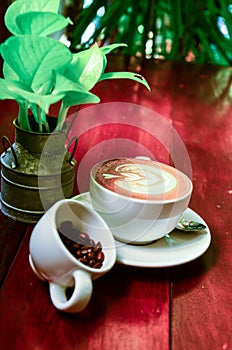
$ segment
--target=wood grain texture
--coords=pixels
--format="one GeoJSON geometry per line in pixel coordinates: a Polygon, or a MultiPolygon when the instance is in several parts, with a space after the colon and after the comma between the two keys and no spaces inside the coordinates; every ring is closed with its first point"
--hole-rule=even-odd
{"type": "Polygon", "coordinates": [[[25,224],[16,223],[10,219],[4,217],[0,211],[0,287],[2,282],[10,267],[17,251],[21,243],[23,236],[25,232],[26,226],[25,224]]]}
{"type": "Polygon", "coordinates": [[[230,220],[232,205],[231,197],[232,181],[231,155],[232,147],[232,109],[227,85],[231,83],[232,71],[218,68],[206,70],[204,66],[186,66],[184,70],[175,74],[176,88],[173,92],[172,99],[174,125],[184,141],[190,155],[193,171],[194,190],[190,206],[202,216],[210,226],[212,237],[212,243],[206,254],[195,262],[174,270],[172,286],[172,349],[177,350],[186,348],[207,350],[211,349],[228,349],[232,346],[231,329],[231,312],[232,308],[231,295],[231,273],[232,263],[231,254],[232,242],[231,238],[232,234],[230,220]]]}
{"type": "MultiPolygon", "coordinates": [[[[59,312],[52,305],[49,297],[48,284],[41,281],[34,275],[28,263],[29,241],[32,227],[28,227],[25,235],[25,225],[18,224],[1,216],[1,254],[8,257],[6,262],[2,260],[2,274],[3,284],[0,297],[0,323],[1,347],[5,350],[59,349],[64,350],[100,349],[107,350],[125,349],[198,350],[218,349],[227,350],[232,348],[231,329],[231,254],[232,242],[231,238],[232,154],[232,109],[230,90],[232,71],[230,67],[218,67],[170,62],[157,63],[125,58],[118,59],[114,57],[110,62],[110,70],[128,69],[143,74],[151,86],[151,94],[142,87],[126,80],[102,82],[93,89],[100,96],[102,103],[118,101],[139,104],[158,112],[173,126],[183,141],[191,160],[194,189],[190,205],[209,225],[212,237],[212,242],[208,250],[196,260],[181,266],[162,269],[146,269],[117,265],[107,274],[94,282],[93,296],[87,308],[79,314],[70,315],[59,312]],[[11,253],[6,252],[10,245],[11,253]]],[[[78,150],[76,156],[80,170],[82,161],[96,145],[105,140],[111,140],[110,144],[113,149],[117,144],[116,139],[126,137],[136,143],[140,143],[161,159],[168,161],[168,155],[156,142],[149,132],[145,119],[146,130],[120,125],[97,126],[89,129],[80,136],[78,150]]],[[[16,105],[0,101],[0,107],[4,117],[0,119],[1,135],[8,131],[16,105]]],[[[106,147],[99,147],[99,157],[105,155],[106,147]]],[[[84,177],[88,180],[88,168],[84,177]]]]}
{"type": "Polygon", "coordinates": [[[90,303],[84,311],[75,315],[64,314],[58,311],[53,307],[49,298],[48,285],[35,277],[28,263],[28,240],[31,232],[29,229],[19,252],[1,293],[0,306],[1,334],[5,334],[1,341],[4,350],[21,349],[49,349],[53,348],[62,349],[128,349],[135,348],[140,349],[144,347],[149,349],[160,348],[167,349],[169,342],[168,326],[169,322],[169,291],[168,274],[166,270],[150,270],[136,269],[123,266],[115,266],[112,271],[94,282],[94,292],[90,303]]]}

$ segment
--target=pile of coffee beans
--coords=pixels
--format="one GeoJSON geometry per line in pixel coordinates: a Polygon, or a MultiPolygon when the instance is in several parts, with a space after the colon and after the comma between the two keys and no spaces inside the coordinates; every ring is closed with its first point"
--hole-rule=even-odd
{"type": "Polygon", "coordinates": [[[73,255],[77,259],[82,263],[90,267],[95,268],[101,268],[105,257],[102,249],[102,245],[100,241],[96,242],[90,238],[88,234],[84,232],[80,232],[79,230],[74,227],[71,221],[65,221],[60,224],[61,225],[57,228],[62,241],[66,247],[73,255]],[[75,237],[75,241],[67,237],[66,235],[70,236],[75,237]]]}

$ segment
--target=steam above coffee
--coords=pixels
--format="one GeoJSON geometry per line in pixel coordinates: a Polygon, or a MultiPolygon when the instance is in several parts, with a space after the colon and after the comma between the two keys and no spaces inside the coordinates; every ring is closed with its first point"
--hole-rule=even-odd
{"type": "Polygon", "coordinates": [[[109,190],[123,195],[138,199],[161,200],[171,200],[180,198],[186,195],[190,190],[190,182],[186,175],[174,168],[167,165],[155,161],[132,158],[118,158],[105,161],[96,167],[95,172],[95,179],[100,185],[109,190]]]}

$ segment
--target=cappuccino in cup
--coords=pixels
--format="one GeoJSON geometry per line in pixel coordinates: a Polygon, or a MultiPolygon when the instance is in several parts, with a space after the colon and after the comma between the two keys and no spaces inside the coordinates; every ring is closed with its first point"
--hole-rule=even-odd
{"type": "Polygon", "coordinates": [[[176,198],[184,196],[192,188],[188,178],[184,174],[179,172],[178,170],[165,164],[147,160],[126,158],[119,158],[106,161],[97,167],[95,173],[95,180],[102,186],[110,191],[137,199],[145,200],[175,200],[176,198]]]}
{"type": "Polygon", "coordinates": [[[98,211],[110,227],[115,238],[126,243],[139,244],[145,244],[162,237],[171,232],[187,208],[190,198],[192,190],[192,183],[186,175],[177,169],[168,165],[156,161],[133,158],[115,158],[103,162],[95,166],[92,170],[90,178],[90,193],[94,209],[98,211]]]}

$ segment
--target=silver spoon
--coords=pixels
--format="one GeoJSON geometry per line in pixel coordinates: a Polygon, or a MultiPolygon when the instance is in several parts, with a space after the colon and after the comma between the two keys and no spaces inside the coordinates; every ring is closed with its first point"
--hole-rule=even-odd
{"type": "Polygon", "coordinates": [[[206,227],[204,224],[197,222],[193,220],[181,219],[176,226],[176,229],[183,231],[201,231],[207,228],[206,227]]]}

